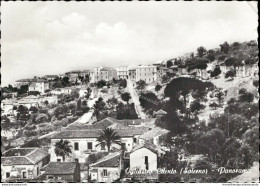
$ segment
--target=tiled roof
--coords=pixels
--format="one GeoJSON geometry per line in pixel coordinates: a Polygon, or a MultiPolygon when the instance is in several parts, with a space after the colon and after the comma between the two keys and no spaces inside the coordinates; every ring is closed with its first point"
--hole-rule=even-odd
{"type": "Polygon", "coordinates": [[[118,167],[120,163],[121,151],[117,152],[115,152],[108,155],[103,158],[97,162],[89,166],[92,167],[118,167]]]}
{"type": "Polygon", "coordinates": [[[154,128],[149,131],[148,131],[140,136],[139,138],[146,140],[150,140],[154,138],[155,137],[163,135],[169,133],[169,131],[165,129],[163,129],[159,127],[156,127],[154,128]]]}
{"type": "Polygon", "coordinates": [[[15,81],[17,82],[31,82],[33,80],[31,79],[21,79],[19,80],[15,81]]]}
{"type": "Polygon", "coordinates": [[[35,164],[37,163],[49,155],[49,153],[45,151],[38,148],[12,148],[5,152],[4,152],[1,158],[1,163],[5,165],[24,165],[35,164]]]}
{"type": "Polygon", "coordinates": [[[99,71],[105,71],[112,70],[116,70],[114,68],[110,67],[104,67],[99,71]]]}
{"type": "Polygon", "coordinates": [[[76,167],[76,163],[72,162],[51,162],[45,167],[44,168],[44,172],[45,170],[44,174],[47,175],[54,175],[58,174],[56,175],[70,174],[74,174],[76,167]]]}
{"type": "MultiPolygon", "coordinates": [[[[98,138],[100,135],[100,131],[101,133],[102,129],[88,129],[86,130],[65,130],[53,135],[53,136],[49,137],[52,139],[61,139],[78,138],[98,138]]],[[[115,130],[121,138],[122,137],[132,137],[136,135],[140,135],[145,133],[145,132],[149,131],[150,128],[146,127],[126,127],[128,128],[123,128],[115,129],[115,130]]]]}
{"type": "Polygon", "coordinates": [[[34,163],[27,158],[28,157],[22,156],[18,157],[18,156],[16,157],[1,157],[1,164],[4,165],[33,165],[34,163]]]}
{"type": "Polygon", "coordinates": [[[131,153],[136,151],[142,148],[146,148],[155,153],[158,153],[158,150],[156,146],[151,143],[147,142],[143,143],[142,143],[135,145],[137,146],[134,146],[131,152],[131,153]]]}

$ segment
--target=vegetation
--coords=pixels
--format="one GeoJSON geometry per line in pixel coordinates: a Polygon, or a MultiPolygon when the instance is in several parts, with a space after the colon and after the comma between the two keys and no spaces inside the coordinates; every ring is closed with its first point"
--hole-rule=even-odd
{"type": "Polygon", "coordinates": [[[145,91],[145,89],[147,85],[145,81],[143,80],[139,80],[139,81],[135,83],[137,84],[136,89],[143,91],[144,89],[145,91]]]}
{"type": "Polygon", "coordinates": [[[111,149],[111,147],[112,144],[116,144],[120,145],[121,144],[120,137],[117,133],[116,131],[115,131],[111,128],[108,128],[104,129],[102,132],[101,131],[97,140],[98,142],[97,146],[101,146],[104,145],[108,148],[107,149],[109,153],[111,149]]]}
{"type": "Polygon", "coordinates": [[[130,94],[127,92],[126,92],[122,94],[121,95],[122,100],[127,102],[128,105],[129,101],[131,98],[130,94]]]}
{"type": "Polygon", "coordinates": [[[57,141],[54,146],[55,147],[54,151],[56,155],[57,156],[61,156],[63,158],[63,162],[65,161],[65,157],[70,155],[72,153],[71,149],[71,145],[68,143],[71,143],[67,140],[66,140],[60,139],[62,140],[57,141]]]}

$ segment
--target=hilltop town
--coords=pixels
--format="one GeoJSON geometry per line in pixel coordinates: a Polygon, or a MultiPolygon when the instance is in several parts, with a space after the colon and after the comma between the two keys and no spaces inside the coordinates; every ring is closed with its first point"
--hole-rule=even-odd
{"type": "MultiPolygon", "coordinates": [[[[133,182],[137,181],[162,182],[226,182],[242,173],[226,174],[217,174],[210,171],[222,167],[233,169],[249,169],[258,161],[259,129],[259,89],[258,44],[255,40],[241,43],[237,42],[220,44],[219,48],[207,49],[201,46],[194,52],[175,58],[148,65],[122,66],[114,68],[107,66],[96,67],[93,71],[88,69],[68,72],[61,74],[47,74],[42,77],[35,77],[17,80],[14,84],[1,88],[1,182],[20,182],[133,182]],[[196,174],[185,176],[178,174],[158,174],[155,170],[162,169],[170,170],[175,169],[179,171],[181,168],[207,170],[211,173],[207,175],[200,175],[196,174]],[[153,172],[150,174],[127,174],[127,170],[143,170],[153,172]]],[[[258,175],[251,175],[250,181],[258,180],[258,175]]]]}

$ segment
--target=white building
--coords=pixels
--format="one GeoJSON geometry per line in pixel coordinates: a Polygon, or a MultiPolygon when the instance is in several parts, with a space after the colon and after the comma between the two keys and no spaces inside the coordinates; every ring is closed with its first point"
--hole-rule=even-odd
{"type": "Polygon", "coordinates": [[[44,94],[46,90],[47,90],[51,87],[49,87],[49,83],[45,80],[40,80],[38,79],[30,83],[28,91],[30,92],[31,91],[37,91],[41,93],[42,94],[44,94]]]}
{"type": "Polygon", "coordinates": [[[79,163],[85,163],[86,158],[92,153],[99,152],[106,152],[107,148],[104,144],[100,146],[97,146],[99,142],[97,140],[100,135],[100,132],[104,129],[110,127],[114,129],[121,138],[121,145],[113,144],[110,149],[121,149],[122,145],[129,153],[138,142],[138,137],[151,129],[147,127],[128,127],[123,124],[119,123],[112,118],[107,118],[103,120],[92,125],[79,127],[79,126],[73,128],[73,126],[52,136],[51,139],[51,147],[50,151],[51,157],[51,161],[55,162],[59,161],[63,161],[61,157],[57,157],[54,151],[54,147],[55,143],[61,139],[69,141],[72,146],[72,153],[70,157],[66,157],[65,162],[79,161],[79,163]]]}
{"type": "Polygon", "coordinates": [[[130,169],[133,170],[137,169],[142,170],[147,170],[152,171],[157,170],[158,156],[158,151],[156,146],[152,144],[148,143],[143,143],[136,145],[133,149],[130,154],[130,169]]]}
{"type": "Polygon", "coordinates": [[[156,66],[138,66],[136,69],[136,81],[144,80],[146,83],[150,83],[153,82],[157,80],[157,70],[156,66]]]}
{"type": "Polygon", "coordinates": [[[128,67],[126,66],[120,66],[122,67],[118,67],[116,68],[117,72],[117,75],[119,79],[128,79],[129,74],[128,73],[128,67]]]}
{"type": "Polygon", "coordinates": [[[106,81],[110,81],[114,79],[115,79],[119,78],[117,76],[117,70],[113,68],[109,67],[104,67],[100,66],[102,67],[95,67],[94,70],[94,81],[96,82],[102,80],[106,81]]]}
{"type": "Polygon", "coordinates": [[[40,173],[40,169],[49,162],[49,154],[43,150],[38,148],[12,148],[6,151],[5,151],[1,157],[1,169],[2,181],[3,181],[10,177],[28,179],[33,179],[37,177],[40,173]]]}
{"type": "Polygon", "coordinates": [[[120,176],[122,168],[122,152],[120,151],[112,153],[111,153],[108,155],[102,158],[102,159],[95,163],[90,165],[89,173],[91,181],[95,182],[112,182],[120,178],[120,176]]]}

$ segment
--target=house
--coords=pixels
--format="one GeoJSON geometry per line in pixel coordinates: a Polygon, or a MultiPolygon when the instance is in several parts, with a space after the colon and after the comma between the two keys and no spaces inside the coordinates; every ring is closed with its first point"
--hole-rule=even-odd
{"type": "Polygon", "coordinates": [[[14,113],[14,105],[18,103],[18,100],[16,99],[4,99],[6,100],[2,100],[1,103],[1,108],[2,112],[1,110],[1,115],[13,115],[14,113]]]}
{"type": "Polygon", "coordinates": [[[37,107],[39,106],[39,97],[32,95],[25,97],[19,100],[18,99],[18,103],[17,107],[18,106],[22,105],[28,108],[29,110],[32,106],[37,107]]]}
{"type": "Polygon", "coordinates": [[[57,75],[45,75],[44,78],[45,79],[49,81],[55,80],[56,79],[60,77],[57,75]]]}
{"type": "Polygon", "coordinates": [[[120,66],[122,67],[118,67],[116,68],[117,72],[117,75],[119,79],[128,79],[128,67],[126,66],[120,66]]]}
{"type": "Polygon", "coordinates": [[[30,92],[31,91],[37,91],[41,93],[42,94],[44,94],[46,90],[49,90],[50,89],[49,84],[46,80],[38,79],[33,79],[35,80],[30,83],[28,91],[30,92]]]}
{"type": "Polygon", "coordinates": [[[140,136],[139,137],[139,143],[142,143],[149,142],[157,146],[161,146],[162,144],[161,140],[165,139],[169,133],[171,131],[162,128],[160,127],[155,127],[153,128],[140,136]]]}
{"type": "Polygon", "coordinates": [[[141,143],[135,146],[130,153],[130,170],[148,171],[152,174],[145,174],[139,173],[141,174],[135,174],[131,175],[127,174],[126,177],[129,177],[134,178],[140,180],[156,180],[158,179],[158,175],[157,173],[153,173],[153,171],[156,171],[158,166],[158,157],[160,153],[157,147],[151,143],[145,142],[146,143],[141,143]]]}
{"type": "Polygon", "coordinates": [[[136,68],[129,68],[128,70],[129,76],[128,74],[129,79],[134,80],[136,80],[136,68]]]}
{"type": "Polygon", "coordinates": [[[30,83],[33,79],[19,79],[21,80],[17,80],[13,85],[13,87],[15,87],[19,89],[21,86],[25,85],[29,85],[30,83]]]}
{"type": "Polygon", "coordinates": [[[154,111],[153,115],[158,118],[159,117],[163,116],[167,114],[167,112],[161,109],[157,111],[154,111]]]}
{"type": "Polygon", "coordinates": [[[97,162],[93,164],[90,165],[89,173],[90,177],[90,180],[94,182],[113,182],[119,179],[120,177],[121,172],[122,168],[122,152],[120,151],[116,152],[114,152],[109,154],[101,159],[97,162]]]}
{"type": "Polygon", "coordinates": [[[41,172],[43,179],[50,180],[57,180],[61,181],[62,180],[68,182],[80,182],[80,167],[79,163],[69,162],[50,162],[50,163],[41,169],[41,172]]]}
{"type": "Polygon", "coordinates": [[[113,68],[109,67],[95,67],[94,70],[94,81],[96,82],[102,80],[107,81],[111,81],[111,80],[119,78],[117,76],[117,70],[113,68]]]}
{"type": "Polygon", "coordinates": [[[57,104],[58,102],[58,97],[56,96],[40,96],[39,99],[39,104],[43,105],[47,103],[48,104],[52,103],[57,104]]]}
{"type": "Polygon", "coordinates": [[[50,148],[51,160],[52,162],[63,161],[61,157],[57,157],[54,151],[54,147],[55,143],[61,139],[69,141],[72,146],[72,154],[64,160],[67,162],[77,161],[80,163],[85,163],[86,158],[92,153],[97,152],[103,152],[107,151],[107,147],[105,145],[97,146],[98,142],[97,140],[100,135],[100,132],[104,129],[110,127],[114,129],[118,134],[121,138],[122,145],[113,144],[110,148],[121,149],[121,146],[125,148],[127,151],[131,151],[133,147],[137,144],[139,136],[150,130],[150,127],[129,127],[117,122],[116,120],[106,118],[98,123],[91,125],[86,125],[80,127],[76,125],[74,129],[73,126],[50,137],[51,139],[51,150],[50,148]]]}
{"type": "Polygon", "coordinates": [[[145,66],[141,65],[136,68],[136,77],[135,81],[138,81],[143,80],[147,83],[149,83],[153,82],[157,80],[157,67],[155,66],[145,66]]]}
{"type": "Polygon", "coordinates": [[[88,87],[82,87],[84,88],[80,88],[79,91],[79,96],[82,97],[86,95],[87,95],[88,91],[88,87]]]}
{"type": "Polygon", "coordinates": [[[80,178],[81,182],[88,182],[89,176],[89,164],[85,163],[79,163],[80,169],[80,178]]]}
{"type": "Polygon", "coordinates": [[[158,66],[157,69],[157,80],[161,80],[163,76],[165,76],[167,73],[168,68],[167,68],[163,66],[158,66]]]}
{"type": "Polygon", "coordinates": [[[45,165],[48,164],[50,157],[49,153],[39,148],[11,148],[3,153],[1,159],[1,165],[2,181],[11,177],[15,178],[32,179],[36,178],[40,173],[40,169],[45,165]]]}
{"type": "Polygon", "coordinates": [[[76,89],[72,87],[66,87],[64,88],[60,88],[61,94],[71,94],[72,90],[76,89]]]}

